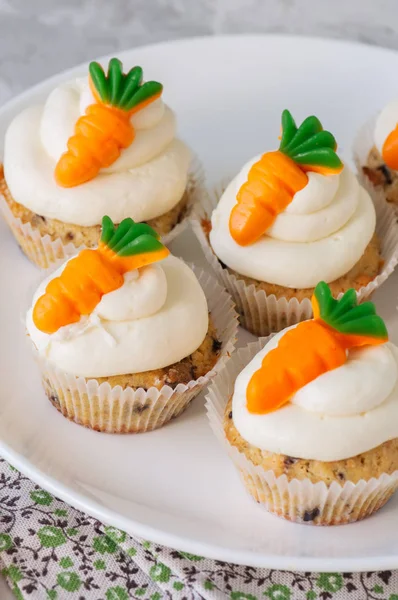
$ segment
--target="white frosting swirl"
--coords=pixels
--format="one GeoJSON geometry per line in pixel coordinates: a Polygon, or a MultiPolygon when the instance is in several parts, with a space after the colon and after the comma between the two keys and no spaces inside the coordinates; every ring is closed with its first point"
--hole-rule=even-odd
{"type": "Polygon", "coordinates": [[[212,216],[211,244],[218,257],[228,266],[243,275],[262,281],[292,288],[304,288],[313,287],[321,280],[331,282],[346,274],[361,258],[374,233],[376,219],[373,204],[368,194],[359,184],[353,173],[346,166],[340,174],[325,176],[312,172],[308,173],[308,184],[296,194],[287,209],[278,215],[273,224],[259,240],[247,246],[240,246],[231,237],[229,229],[229,217],[236,200],[237,192],[245,180],[252,165],[260,157],[256,157],[246,165],[235,179],[229,184],[212,216]]]}
{"type": "Polygon", "coordinates": [[[244,439],[260,449],[299,458],[329,461],[346,459],[370,450],[391,439],[398,437],[398,348],[389,342],[379,346],[360,348],[349,351],[347,361],[344,365],[322,375],[302,388],[292,397],[291,401],[280,409],[267,414],[254,414],[249,412],[246,405],[246,388],[254,372],[260,368],[264,356],[275,347],[288,328],[273,337],[264,349],[260,351],[238,376],[233,397],[233,414],[234,424],[244,439]]]}
{"type": "Polygon", "coordinates": [[[73,135],[75,123],[93,100],[86,77],[60,85],[49,96],[44,106],[29,108],[16,117],[7,130],[5,141],[4,167],[7,183],[15,200],[40,215],[83,226],[100,224],[103,214],[108,214],[116,223],[128,216],[137,221],[149,220],[165,213],[176,205],[185,191],[190,160],[190,151],[181,141],[175,138],[176,126],[174,113],[159,99],[132,116],[131,121],[135,129],[135,137],[133,142],[110,167],[101,170],[97,177],[81,185],[70,188],[63,188],[57,185],[54,178],[54,169],[59,158],[66,151],[68,138],[73,135]]]}
{"type": "Polygon", "coordinates": [[[39,353],[60,369],[76,376],[91,377],[104,377],[113,375],[132,374],[162,368],[179,361],[188,356],[197,349],[205,338],[208,328],[208,310],[205,295],[193,271],[178,258],[170,256],[160,263],[126,274],[124,286],[105,295],[90,317],[82,317],[78,323],[63,327],[54,334],[48,335],[37,329],[32,318],[32,310],[37,299],[43,294],[50,279],[57,277],[62,272],[64,265],[41,284],[33,299],[32,307],[28,312],[26,320],[27,330],[39,353]]]}
{"type": "Polygon", "coordinates": [[[374,142],[376,147],[380,154],[382,154],[384,144],[387,138],[395,129],[398,124],[398,100],[394,100],[387,105],[379,114],[376,120],[374,132],[374,142]]]}
{"type": "Polygon", "coordinates": [[[94,311],[101,319],[112,321],[128,321],[148,317],[157,312],[161,309],[165,302],[167,297],[167,281],[165,273],[162,267],[158,264],[155,264],[136,270],[128,272],[124,275],[124,285],[120,288],[114,291],[104,295],[94,311]]]}

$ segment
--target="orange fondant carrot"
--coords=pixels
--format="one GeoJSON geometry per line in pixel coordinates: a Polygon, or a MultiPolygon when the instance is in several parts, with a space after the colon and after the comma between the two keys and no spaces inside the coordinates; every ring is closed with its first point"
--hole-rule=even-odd
{"type": "Polygon", "coordinates": [[[250,169],[247,180],[241,187],[237,195],[237,203],[231,211],[229,226],[234,239],[239,245],[248,245],[260,237],[273,223],[278,213],[282,212],[291,202],[295,193],[304,187],[308,181],[308,177],[293,160],[279,151],[265,153],[250,169]]]}
{"type": "Polygon", "coordinates": [[[247,245],[254,242],[267,231],[279,213],[284,211],[293,198],[309,181],[305,171],[314,171],[327,175],[341,171],[343,165],[335,152],[336,144],[334,137],[328,132],[323,130],[320,121],[315,117],[308,117],[298,129],[289,111],[285,110],[282,115],[282,134],[279,150],[266,153],[250,169],[247,180],[241,187],[237,195],[237,203],[231,211],[229,225],[231,236],[239,245],[247,245]]]}
{"type": "Polygon", "coordinates": [[[398,124],[393,131],[389,134],[384,143],[382,150],[382,157],[387,166],[394,170],[398,170],[398,124]]]}
{"type": "Polygon", "coordinates": [[[277,347],[264,357],[261,368],[253,374],[247,389],[247,405],[250,412],[257,413],[266,413],[277,409],[288,401],[295,392],[313,380],[321,374],[342,365],[346,360],[346,349],[339,344],[332,332],[323,326],[320,321],[312,320],[298,324],[296,328],[289,331],[281,338],[277,347]]]}
{"type": "Polygon", "coordinates": [[[276,348],[265,355],[260,369],[254,373],[247,387],[247,407],[250,412],[262,414],[276,410],[288,402],[297,391],[321,375],[344,364],[347,359],[347,350],[353,347],[381,344],[388,340],[388,335],[384,322],[376,313],[373,303],[367,302],[358,306],[355,290],[350,290],[338,301],[333,299],[326,283],[322,282],[315,289],[313,301],[315,319],[303,322],[282,336],[276,348]]]}
{"type": "Polygon", "coordinates": [[[153,81],[142,84],[142,71],[141,67],[135,67],[127,74],[123,74],[121,61],[114,58],[109,63],[107,77],[100,65],[94,62],[90,63],[90,85],[97,103],[88,106],[83,116],[76,122],[74,135],[69,139],[67,145],[68,149],[61,157],[56,166],[55,177],[58,184],[64,187],[72,187],[81,184],[94,178],[102,168],[108,167],[116,161],[122,150],[126,148],[133,142],[135,135],[134,129],[130,121],[130,116],[135,112],[143,108],[160,96],[162,89],[162,84],[153,81]]]}
{"type": "Polygon", "coordinates": [[[50,281],[46,288],[45,294],[38,299],[33,310],[33,320],[38,329],[48,334],[54,333],[62,327],[79,321],[82,315],[89,315],[99,303],[103,295],[115,290],[123,285],[125,273],[163,259],[169,254],[168,249],[160,242],[156,233],[151,227],[143,223],[136,223],[131,219],[124,219],[116,230],[109,217],[104,217],[102,236],[98,249],[85,249],[67,263],[61,275],[50,281]]]}

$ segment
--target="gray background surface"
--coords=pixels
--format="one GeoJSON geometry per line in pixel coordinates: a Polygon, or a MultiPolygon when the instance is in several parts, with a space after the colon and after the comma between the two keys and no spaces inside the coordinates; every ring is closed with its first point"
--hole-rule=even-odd
{"type": "Polygon", "coordinates": [[[287,32],[350,39],[398,49],[398,0],[0,0],[0,105],[16,93],[61,70],[100,55],[147,43],[183,37],[240,32],[287,32]]]}
{"type": "MultiPolygon", "coordinates": [[[[14,95],[47,77],[83,61],[131,47],[158,41],[194,36],[244,32],[280,32],[348,39],[398,49],[398,0],[0,0],[0,105],[14,95]]],[[[0,577],[0,599],[13,598],[0,577]]]]}

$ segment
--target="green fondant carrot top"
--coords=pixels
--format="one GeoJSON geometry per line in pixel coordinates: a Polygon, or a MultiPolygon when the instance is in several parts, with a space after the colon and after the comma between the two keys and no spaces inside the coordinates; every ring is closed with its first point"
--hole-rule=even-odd
{"type": "Polygon", "coordinates": [[[335,138],[329,131],[325,131],[319,119],[315,116],[310,116],[306,118],[298,128],[291,114],[288,110],[284,110],[282,114],[282,133],[279,151],[283,153],[307,170],[318,170],[321,172],[338,171],[342,169],[343,165],[340,159],[336,153],[337,144],[335,138]]]}

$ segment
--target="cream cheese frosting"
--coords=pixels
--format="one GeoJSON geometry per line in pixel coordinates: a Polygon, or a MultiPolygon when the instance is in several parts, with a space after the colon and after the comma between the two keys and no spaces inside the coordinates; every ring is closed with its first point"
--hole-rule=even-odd
{"type": "Polygon", "coordinates": [[[174,114],[163,102],[161,98],[131,116],[131,122],[135,130],[135,137],[133,142],[110,167],[101,170],[97,177],[76,187],[64,188],[58,185],[54,178],[54,169],[59,158],[66,151],[68,138],[73,134],[75,122],[94,100],[86,77],[60,85],[49,96],[44,105],[28,108],[15,118],[6,132],[4,155],[4,169],[6,181],[13,197],[18,203],[43,216],[82,226],[90,226],[100,224],[103,214],[108,214],[116,224],[128,216],[138,222],[153,219],[172,209],[182,197],[186,187],[191,155],[186,145],[176,137],[176,122],[174,114]]]}
{"type": "Polygon", "coordinates": [[[245,246],[238,245],[231,236],[229,229],[229,216],[236,202],[237,192],[246,179],[250,168],[260,157],[254,157],[231,182],[223,194],[212,216],[212,229],[210,233],[210,242],[217,256],[228,266],[241,274],[258,280],[291,288],[312,288],[321,280],[331,282],[346,274],[361,258],[375,231],[376,218],[373,204],[368,194],[359,184],[355,176],[346,165],[340,173],[327,176],[309,171],[307,185],[296,194],[287,209],[277,216],[273,224],[261,238],[252,244],[245,246]]]}
{"type": "Polygon", "coordinates": [[[246,405],[246,388],[252,376],[260,367],[264,356],[275,347],[288,328],[273,337],[242,371],[236,380],[233,398],[233,419],[236,427],[244,439],[260,449],[297,458],[330,461],[346,459],[372,449],[389,440],[398,437],[398,348],[389,342],[381,345],[358,348],[350,350],[345,364],[320,376],[299,390],[282,408],[268,414],[254,414],[249,412],[246,405]]]}
{"type": "Polygon", "coordinates": [[[398,126],[398,100],[394,100],[387,105],[377,116],[374,131],[374,142],[376,147],[380,154],[382,154],[384,144],[387,138],[390,134],[398,126]]]}
{"type": "Polygon", "coordinates": [[[61,274],[65,264],[42,283],[34,296],[32,306],[26,317],[27,330],[40,355],[60,369],[75,376],[92,377],[105,377],[114,375],[131,374],[162,368],[179,361],[188,356],[202,344],[208,329],[208,311],[206,297],[194,273],[184,262],[170,255],[161,262],[127,273],[122,287],[103,296],[93,313],[88,317],[82,317],[78,323],[62,327],[56,333],[47,335],[35,327],[32,317],[32,310],[37,300],[44,292],[49,281],[61,274]]]}

